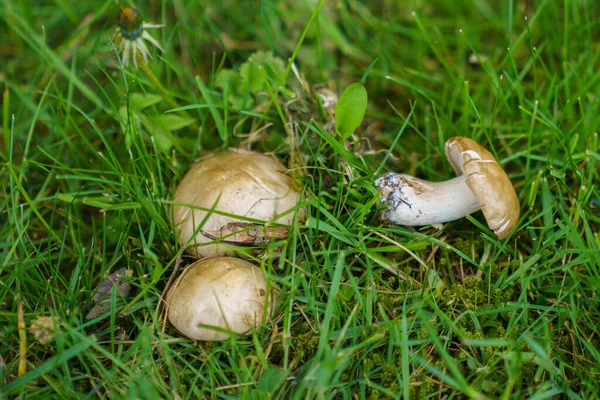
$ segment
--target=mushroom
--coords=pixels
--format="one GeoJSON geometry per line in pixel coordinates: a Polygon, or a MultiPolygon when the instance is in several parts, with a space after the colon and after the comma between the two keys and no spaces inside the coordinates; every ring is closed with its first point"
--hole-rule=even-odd
{"type": "Polygon", "coordinates": [[[507,238],[514,229],[520,216],[520,203],[511,182],[492,154],[472,140],[464,137],[453,137],[447,140],[445,147],[446,156],[458,176],[443,182],[429,182],[404,174],[388,173],[375,180],[375,185],[380,193],[382,202],[387,208],[382,215],[384,221],[400,225],[413,226],[433,225],[458,219],[481,209],[489,227],[501,239],[507,238]]]}
{"type": "Polygon", "coordinates": [[[172,325],[184,335],[192,339],[205,341],[226,340],[230,335],[222,330],[237,333],[246,333],[261,323],[264,314],[269,318],[277,302],[272,291],[268,295],[267,286],[262,270],[247,261],[231,257],[217,257],[198,261],[188,266],[167,294],[167,310],[168,318],[172,325]]]}
{"type": "Polygon", "coordinates": [[[286,173],[286,168],[274,158],[260,153],[238,150],[214,156],[195,164],[185,176],[174,193],[173,222],[181,244],[187,246],[187,252],[196,257],[207,257],[229,254],[226,252],[241,246],[255,246],[263,244],[272,239],[285,238],[288,233],[288,228],[280,225],[290,225],[295,217],[293,212],[278,216],[296,206],[300,195],[293,187],[293,181],[286,173]],[[241,219],[234,216],[246,217],[241,219]]]}

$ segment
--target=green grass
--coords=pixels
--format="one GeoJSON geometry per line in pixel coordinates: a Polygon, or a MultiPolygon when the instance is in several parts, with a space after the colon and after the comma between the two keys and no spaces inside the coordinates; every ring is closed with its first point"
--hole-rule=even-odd
{"type": "Polygon", "coordinates": [[[165,48],[165,54],[155,52],[149,66],[181,109],[175,110],[140,69],[121,69],[110,41],[119,8],[111,1],[0,2],[0,69],[2,116],[0,159],[0,397],[223,398],[496,398],[500,399],[591,398],[600,393],[600,211],[600,101],[600,5],[596,0],[470,1],[334,1],[317,2],[172,1],[138,2],[145,20],[167,25],[151,32],[165,48]],[[273,153],[294,169],[302,190],[307,219],[294,226],[288,239],[269,246],[280,258],[254,258],[282,294],[272,323],[224,342],[198,343],[180,337],[158,314],[159,298],[182,251],[169,224],[168,205],[172,191],[195,158],[228,147],[243,147],[273,153]],[[382,226],[373,179],[385,171],[401,171],[431,180],[445,180],[454,175],[443,154],[444,140],[459,134],[483,143],[507,170],[522,204],[517,232],[501,242],[486,228],[481,213],[444,225],[444,229],[382,226]],[[343,143],[329,133],[331,119],[317,101],[315,86],[327,86],[338,94],[362,77],[376,58],[365,82],[370,102],[363,124],[343,143]],[[267,50],[282,60],[286,71],[273,80],[276,64],[256,72],[261,93],[238,92],[215,81],[220,70],[238,70],[256,50],[267,50]],[[112,312],[86,321],[95,288],[107,272],[124,267],[133,270],[135,293],[126,299],[111,298],[112,312]],[[43,346],[29,332],[20,340],[18,318],[20,305],[27,328],[40,316],[57,317],[56,339],[43,346]],[[26,373],[19,377],[19,344],[25,344],[26,373]],[[295,76],[291,58],[307,87],[295,76]]]}

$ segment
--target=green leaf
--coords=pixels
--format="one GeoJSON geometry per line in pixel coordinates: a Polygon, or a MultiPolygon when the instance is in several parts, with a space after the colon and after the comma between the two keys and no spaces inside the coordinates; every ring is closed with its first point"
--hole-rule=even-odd
{"type": "Polygon", "coordinates": [[[190,125],[194,123],[194,119],[192,118],[177,116],[179,115],[170,114],[168,115],[157,115],[152,118],[152,122],[161,128],[167,131],[171,131],[183,128],[190,125]]]}
{"type": "Polygon", "coordinates": [[[167,129],[163,129],[162,127],[155,124],[153,119],[145,117],[142,120],[145,130],[150,136],[152,136],[157,147],[163,153],[167,154],[171,151],[172,147],[176,145],[177,139],[167,129]]]}
{"type": "Polygon", "coordinates": [[[441,296],[445,286],[444,282],[439,275],[434,269],[429,269],[427,273],[428,279],[428,283],[430,288],[434,288],[437,295],[441,296]]]}
{"type": "Polygon", "coordinates": [[[272,395],[273,397],[276,393],[278,389],[279,390],[285,382],[286,378],[289,376],[289,372],[276,367],[273,367],[266,370],[262,375],[259,381],[256,389],[260,392],[272,395]]]}
{"type": "Polygon", "coordinates": [[[215,86],[224,89],[222,88],[228,87],[232,91],[236,91],[241,85],[241,79],[240,75],[236,71],[229,69],[221,69],[217,74],[215,78],[215,86]]]}
{"type": "Polygon", "coordinates": [[[177,138],[170,133],[170,132],[190,125],[194,123],[194,119],[170,114],[168,115],[155,115],[145,120],[145,125],[147,129],[153,137],[158,148],[165,153],[169,153],[172,147],[177,145],[177,138]]]}
{"type": "Polygon", "coordinates": [[[236,107],[241,108],[245,100],[247,100],[247,104],[252,102],[251,97],[247,96],[243,89],[242,78],[238,72],[230,69],[224,69],[219,71],[215,79],[215,86],[222,89],[228,103],[236,107]]]}
{"type": "Polygon", "coordinates": [[[164,153],[167,154],[171,151],[171,149],[174,145],[174,141],[172,137],[165,132],[157,129],[153,133],[152,135],[154,138],[157,148],[164,153]]]}
{"type": "Polygon", "coordinates": [[[243,88],[247,91],[253,92],[257,92],[263,90],[265,86],[264,82],[263,77],[260,71],[261,66],[251,61],[246,61],[240,68],[240,74],[242,78],[243,84],[243,88]]]}
{"type": "Polygon", "coordinates": [[[264,78],[260,68],[265,69],[266,76],[275,82],[277,82],[285,70],[285,66],[282,60],[274,56],[271,52],[257,51],[250,56],[249,60],[242,64],[240,68],[240,75],[243,83],[243,87],[248,91],[255,93],[264,89],[265,85],[264,78]]]}
{"type": "Polygon", "coordinates": [[[337,132],[341,135],[343,140],[346,140],[358,127],[361,123],[367,108],[367,103],[368,97],[365,87],[359,83],[354,83],[346,88],[340,97],[336,105],[335,118],[335,127],[337,132]]]}
{"type": "Polygon", "coordinates": [[[141,110],[155,104],[159,103],[163,99],[160,96],[151,94],[135,93],[131,93],[129,97],[129,103],[132,110],[137,111],[141,110]]]}
{"type": "Polygon", "coordinates": [[[145,132],[150,136],[152,136],[156,145],[159,150],[166,154],[170,152],[172,147],[176,145],[177,139],[171,134],[169,130],[164,128],[156,123],[154,119],[157,116],[152,116],[152,117],[145,115],[141,112],[133,114],[139,118],[143,126],[145,132]]]}

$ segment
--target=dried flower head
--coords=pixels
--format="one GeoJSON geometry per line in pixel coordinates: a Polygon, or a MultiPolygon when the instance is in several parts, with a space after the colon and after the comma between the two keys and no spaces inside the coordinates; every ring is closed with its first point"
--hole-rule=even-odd
{"type": "Polygon", "coordinates": [[[138,50],[144,61],[151,56],[149,49],[144,40],[146,40],[156,47],[162,52],[164,51],[158,41],[151,36],[146,30],[150,28],[159,28],[164,26],[143,22],[139,11],[134,8],[125,6],[120,8],[118,23],[114,37],[114,42],[119,45],[119,52],[122,56],[122,61],[124,66],[129,66],[130,56],[133,60],[134,65],[137,69],[137,56],[138,50]]]}
{"type": "Polygon", "coordinates": [[[56,331],[58,327],[58,319],[55,317],[51,317],[46,316],[40,317],[31,322],[30,328],[30,332],[39,343],[43,345],[48,343],[54,339],[56,331]]]}

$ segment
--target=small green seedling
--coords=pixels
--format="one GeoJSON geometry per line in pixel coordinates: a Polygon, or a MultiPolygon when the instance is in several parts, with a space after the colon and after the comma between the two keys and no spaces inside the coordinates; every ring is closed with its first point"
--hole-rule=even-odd
{"type": "MultiPolygon", "coordinates": [[[[162,97],[157,95],[137,93],[131,93],[129,97],[129,108],[131,115],[138,123],[138,129],[143,128],[154,140],[159,150],[168,154],[173,146],[181,151],[181,145],[178,138],[173,135],[172,131],[186,127],[194,123],[194,119],[170,114],[149,115],[143,110],[162,101],[162,97]]],[[[128,122],[128,108],[125,106],[119,108],[119,113],[121,117],[121,126],[125,135],[126,147],[131,148],[134,131],[128,122]]]]}
{"type": "Polygon", "coordinates": [[[362,83],[354,83],[346,88],[340,97],[336,105],[335,116],[335,127],[336,131],[341,137],[342,142],[347,140],[361,124],[367,108],[367,102],[368,98],[366,90],[362,83]]]}
{"type": "Polygon", "coordinates": [[[266,91],[267,87],[265,79],[268,79],[272,86],[278,88],[280,77],[284,74],[285,66],[283,60],[275,56],[271,52],[257,51],[250,56],[249,59],[240,66],[239,70],[231,69],[222,69],[217,75],[215,81],[215,85],[227,93],[227,100],[232,106],[237,107],[252,105],[259,93],[266,91]],[[260,70],[264,68],[264,72],[260,70]]]}

